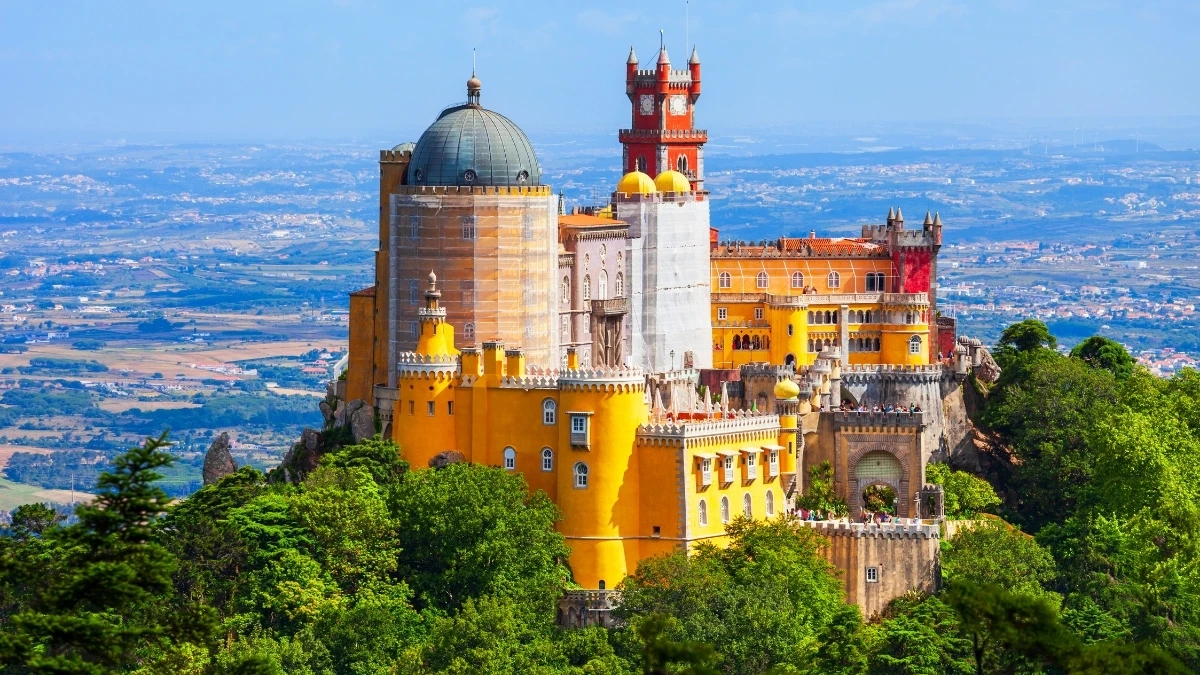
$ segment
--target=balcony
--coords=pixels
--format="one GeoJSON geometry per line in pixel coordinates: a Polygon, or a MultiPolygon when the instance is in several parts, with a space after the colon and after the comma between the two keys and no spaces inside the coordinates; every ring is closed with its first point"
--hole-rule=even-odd
{"type": "Polygon", "coordinates": [[[712,469],[702,470],[700,474],[700,485],[706,487],[712,485],[712,469]]]}
{"type": "Polygon", "coordinates": [[[629,305],[628,298],[621,297],[591,301],[591,313],[595,316],[619,316],[627,314],[629,310],[629,305]]]}

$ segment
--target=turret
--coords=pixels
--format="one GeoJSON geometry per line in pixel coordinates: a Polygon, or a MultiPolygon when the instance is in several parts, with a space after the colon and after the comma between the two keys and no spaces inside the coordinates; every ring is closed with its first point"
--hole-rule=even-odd
{"type": "Polygon", "coordinates": [[[638,59],[633,47],[631,46],[630,52],[626,64],[626,72],[627,94],[632,95],[634,91],[634,81],[637,73],[638,59]]]}
{"type": "Polygon", "coordinates": [[[896,212],[891,209],[893,208],[889,206],[888,209],[887,222],[888,230],[892,229],[892,224],[896,222],[896,212]]]}
{"type": "Polygon", "coordinates": [[[691,82],[689,86],[689,95],[693,103],[700,97],[701,90],[700,61],[696,47],[694,47],[688,62],[691,78],[691,82]]]}
{"type": "Polygon", "coordinates": [[[666,48],[662,46],[659,53],[657,64],[657,93],[663,95],[669,95],[670,63],[666,48]]]}

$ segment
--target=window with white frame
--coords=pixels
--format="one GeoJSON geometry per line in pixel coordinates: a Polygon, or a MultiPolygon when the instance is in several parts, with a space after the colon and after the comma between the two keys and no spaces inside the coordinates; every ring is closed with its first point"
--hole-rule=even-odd
{"type": "Polygon", "coordinates": [[[732,278],[730,272],[721,272],[719,275],[719,289],[730,289],[732,284],[731,283],[732,278]]]}
{"type": "Polygon", "coordinates": [[[597,292],[597,299],[602,300],[606,300],[608,297],[608,276],[607,271],[602,269],[599,274],[597,292]]]}
{"type": "Polygon", "coordinates": [[[764,309],[761,307],[755,307],[754,314],[755,320],[764,320],[764,309]]]}
{"type": "Polygon", "coordinates": [[[912,354],[920,354],[922,350],[922,340],[920,336],[914,335],[909,340],[909,352],[912,354]]]}
{"type": "Polygon", "coordinates": [[[756,276],[756,287],[759,289],[766,289],[768,286],[769,277],[765,271],[759,272],[756,276]]]}
{"type": "Polygon", "coordinates": [[[572,445],[586,446],[589,442],[588,435],[588,415],[584,414],[571,414],[571,424],[570,428],[572,445]]]}
{"type": "Polygon", "coordinates": [[[730,483],[734,481],[734,457],[731,455],[727,455],[722,458],[723,464],[723,482],[730,483]]]}
{"type": "Polygon", "coordinates": [[[767,490],[765,497],[765,513],[767,517],[772,517],[775,515],[774,498],[773,490],[767,490]]]}
{"type": "Polygon", "coordinates": [[[790,278],[791,280],[791,288],[796,289],[802,289],[804,285],[804,278],[802,273],[798,271],[792,273],[790,278]]]}
{"type": "Polygon", "coordinates": [[[748,518],[752,518],[752,499],[750,493],[745,493],[743,499],[743,514],[748,518]]]}
{"type": "Polygon", "coordinates": [[[503,456],[504,468],[510,471],[515,470],[516,462],[516,453],[514,448],[510,447],[506,447],[503,452],[503,456]]]}
{"type": "Polygon", "coordinates": [[[866,567],[866,581],[869,583],[875,583],[879,582],[879,568],[875,566],[866,567]]]}
{"type": "Polygon", "coordinates": [[[553,452],[551,448],[544,447],[541,454],[542,458],[542,471],[548,472],[553,470],[553,452]]]}
{"type": "Polygon", "coordinates": [[[574,488],[585,489],[588,487],[588,480],[589,470],[586,464],[582,462],[579,462],[574,465],[573,475],[574,474],[574,488]]]}
{"type": "Polygon", "coordinates": [[[730,508],[729,501],[727,496],[723,496],[720,503],[721,519],[722,524],[727,524],[731,521],[730,514],[730,508]]]}
{"type": "Polygon", "coordinates": [[[556,402],[552,399],[548,398],[543,401],[543,425],[556,425],[556,402]]]}
{"type": "Polygon", "coordinates": [[[840,288],[840,275],[837,271],[833,271],[828,274],[828,287],[832,289],[840,288]]]}
{"type": "Polygon", "coordinates": [[[711,484],[712,480],[712,460],[709,458],[702,458],[700,462],[701,480],[701,484],[706,486],[711,484]]]}
{"type": "Polygon", "coordinates": [[[472,240],[476,239],[477,233],[477,223],[476,216],[472,215],[467,216],[462,216],[461,219],[462,238],[468,240],[472,240]]]}
{"type": "Polygon", "coordinates": [[[591,301],[591,279],[590,275],[585,275],[583,282],[582,293],[582,299],[585,301],[591,301]]]}
{"type": "Polygon", "coordinates": [[[750,452],[745,454],[745,464],[747,479],[754,480],[757,476],[757,453],[754,452],[750,452]]]}
{"type": "Polygon", "coordinates": [[[718,307],[718,321],[727,321],[727,308],[723,307],[718,307]]]}
{"type": "Polygon", "coordinates": [[[474,340],[475,336],[475,332],[473,323],[465,323],[464,326],[464,338],[467,340],[474,340]]]}
{"type": "Polygon", "coordinates": [[[768,456],[769,463],[768,464],[771,477],[772,476],[777,476],[779,472],[779,454],[778,450],[770,450],[768,456]]]}
{"type": "Polygon", "coordinates": [[[706,501],[702,499],[699,501],[698,508],[698,521],[700,526],[707,526],[708,524],[707,506],[706,501]]]}

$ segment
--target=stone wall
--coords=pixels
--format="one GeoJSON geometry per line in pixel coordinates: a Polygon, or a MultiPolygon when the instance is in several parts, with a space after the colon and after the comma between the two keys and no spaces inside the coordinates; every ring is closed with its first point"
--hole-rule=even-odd
{"type": "Polygon", "coordinates": [[[928,594],[937,591],[941,584],[939,530],[937,525],[915,524],[869,524],[827,521],[806,521],[803,523],[827,538],[830,543],[825,552],[828,562],[841,571],[848,603],[858,605],[864,617],[869,618],[882,612],[891,600],[912,591],[928,594]]]}

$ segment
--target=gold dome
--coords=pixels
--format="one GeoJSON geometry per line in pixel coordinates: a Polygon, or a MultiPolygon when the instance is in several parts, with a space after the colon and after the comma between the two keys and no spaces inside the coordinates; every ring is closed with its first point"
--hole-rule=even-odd
{"type": "Polygon", "coordinates": [[[774,395],[777,400],[788,400],[798,398],[800,392],[800,388],[791,378],[779,381],[774,389],[774,395]]]}
{"type": "Polygon", "coordinates": [[[672,170],[661,172],[654,180],[656,187],[659,192],[667,192],[682,193],[691,191],[691,187],[689,181],[682,173],[672,170]]]}
{"type": "Polygon", "coordinates": [[[616,192],[627,194],[652,194],[656,192],[655,181],[646,174],[635,170],[622,177],[617,186],[616,192]]]}

